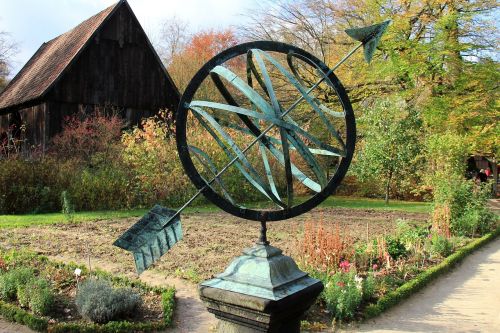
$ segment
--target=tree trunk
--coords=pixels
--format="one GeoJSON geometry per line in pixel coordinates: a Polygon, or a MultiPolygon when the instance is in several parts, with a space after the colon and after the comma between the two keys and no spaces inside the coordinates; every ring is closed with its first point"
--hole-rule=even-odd
{"type": "Polygon", "coordinates": [[[386,185],[385,198],[385,204],[388,205],[389,201],[390,183],[391,183],[392,175],[392,171],[390,171],[388,177],[386,185]]]}

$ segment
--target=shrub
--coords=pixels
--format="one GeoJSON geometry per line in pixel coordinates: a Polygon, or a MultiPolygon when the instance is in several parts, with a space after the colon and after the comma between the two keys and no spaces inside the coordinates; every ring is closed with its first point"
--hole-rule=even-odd
{"type": "Polygon", "coordinates": [[[435,254],[437,254],[443,257],[447,257],[449,255],[453,252],[453,244],[450,240],[443,236],[436,234],[435,233],[432,237],[431,242],[431,252],[435,254]]]}
{"type": "Polygon", "coordinates": [[[7,272],[0,276],[0,299],[7,301],[12,301],[16,299],[17,295],[18,288],[28,283],[32,279],[34,278],[34,271],[29,268],[18,268],[7,272]]]}
{"type": "Polygon", "coordinates": [[[30,290],[28,286],[29,285],[31,281],[28,282],[28,283],[21,285],[17,288],[17,299],[21,307],[25,308],[29,308],[30,292],[30,290]]]}
{"type": "Polygon", "coordinates": [[[471,237],[480,236],[489,231],[491,231],[495,223],[495,216],[487,208],[487,202],[490,192],[490,188],[488,184],[479,186],[472,180],[467,180],[461,176],[451,176],[446,179],[436,182],[434,216],[439,216],[446,215],[450,220],[450,228],[453,235],[471,237]],[[446,210],[446,214],[439,213],[446,210]]]}
{"type": "Polygon", "coordinates": [[[98,110],[89,115],[82,113],[70,117],[66,117],[62,132],[53,138],[50,152],[61,160],[70,159],[75,159],[81,161],[86,165],[106,164],[112,156],[116,156],[116,150],[120,141],[121,131],[124,125],[123,121],[116,113],[111,115],[106,115],[106,110],[102,111],[98,110]]]}
{"type": "Polygon", "coordinates": [[[143,121],[141,127],[135,127],[131,132],[125,132],[122,136],[122,142],[123,150],[122,157],[128,167],[132,172],[132,191],[137,202],[148,205],[159,201],[168,204],[175,204],[188,198],[194,192],[194,188],[183,171],[176,148],[175,140],[165,119],[161,115],[143,121]]]}
{"type": "Polygon", "coordinates": [[[76,177],[72,177],[69,191],[75,205],[75,209],[80,211],[85,210],[102,210],[126,208],[128,201],[128,184],[129,182],[127,172],[116,162],[111,162],[108,164],[93,168],[86,168],[76,177]]]}
{"type": "Polygon", "coordinates": [[[25,307],[29,307],[35,314],[40,315],[48,315],[52,311],[54,304],[55,297],[53,292],[48,281],[42,278],[32,278],[25,284],[19,285],[17,291],[17,297],[19,302],[21,306],[25,307]]]}
{"type": "Polygon", "coordinates": [[[30,160],[23,159],[18,156],[0,161],[0,214],[38,213],[43,212],[56,211],[60,210],[60,188],[61,184],[58,163],[54,160],[50,158],[45,158],[30,160]]]}
{"type": "Polygon", "coordinates": [[[30,291],[31,289],[31,294],[29,298],[29,305],[32,311],[36,314],[42,315],[46,315],[50,313],[53,308],[54,302],[54,295],[49,283],[47,280],[40,278],[32,280],[29,286],[30,291]]]}
{"type": "Polygon", "coordinates": [[[78,290],[76,298],[76,304],[79,311],[82,316],[91,320],[97,323],[104,323],[129,316],[138,308],[141,303],[141,299],[139,295],[134,292],[129,288],[114,289],[108,281],[90,279],[81,284],[78,290]]]}
{"type": "Polygon", "coordinates": [[[388,236],[386,239],[387,250],[390,256],[395,260],[396,260],[407,255],[407,251],[405,245],[398,237],[388,236]]]}
{"type": "Polygon", "coordinates": [[[495,214],[490,211],[485,207],[481,207],[483,208],[469,209],[461,216],[455,220],[452,226],[455,234],[461,236],[471,237],[480,236],[492,230],[495,224],[496,217],[495,214]]]}

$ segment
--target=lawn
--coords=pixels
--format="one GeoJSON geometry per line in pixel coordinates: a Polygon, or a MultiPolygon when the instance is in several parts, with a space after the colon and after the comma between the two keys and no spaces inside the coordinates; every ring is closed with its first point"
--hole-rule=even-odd
{"type": "MultiPolygon", "coordinates": [[[[139,217],[145,214],[148,209],[133,209],[131,210],[101,211],[77,212],[70,216],[60,213],[33,214],[19,215],[0,215],[0,228],[26,227],[36,225],[45,225],[69,222],[79,222],[105,220],[134,217],[139,217]]],[[[414,213],[428,213],[430,210],[430,203],[391,200],[387,206],[383,200],[374,199],[332,196],[320,205],[320,207],[331,208],[335,207],[342,208],[399,211],[414,213]]],[[[188,214],[202,212],[216,212],[219,210],[215,205],[209,204],[201,206],[188,207],[184,212],[188,214]]]]}

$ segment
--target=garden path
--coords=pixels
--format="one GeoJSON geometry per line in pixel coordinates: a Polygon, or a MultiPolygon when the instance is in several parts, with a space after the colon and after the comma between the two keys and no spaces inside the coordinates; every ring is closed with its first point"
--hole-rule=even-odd
{"type": "Polygon", "coordinates": [[[500,326],[500,291],[498,287],[500,271],[500,237],[493,241],[466,258],[462,263],[451,272],[435,281],[428,286],[399,305],[376,318],[367,321],[359,326],[347,331],[368,332],[499,332],[500,326]]]}
{"type": "Polygon", "coordinates": [[[33,331],[25,326],[13,323],[8,322],[4,320],[0,317],[0,333],[36,333],[33,331]]]}

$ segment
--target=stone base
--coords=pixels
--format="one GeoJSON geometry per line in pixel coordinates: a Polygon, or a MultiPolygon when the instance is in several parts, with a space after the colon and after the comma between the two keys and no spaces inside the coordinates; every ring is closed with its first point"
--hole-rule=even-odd
{"type": "Polygon", "coordinates": [[[300,333],[300,322],[305,312],[314,302],[316,298],[323,289],[323,285],[320,280],[316,283],[291,295],[277,301],[267,299],[238,293],[216,288],[204,286],[200,286],[200,296],[207,306],[208,311],[214,314],[221,321],[218,326],[217,332],[222,333],[255,333],[259,332],[280,333],[300,333]]]}

